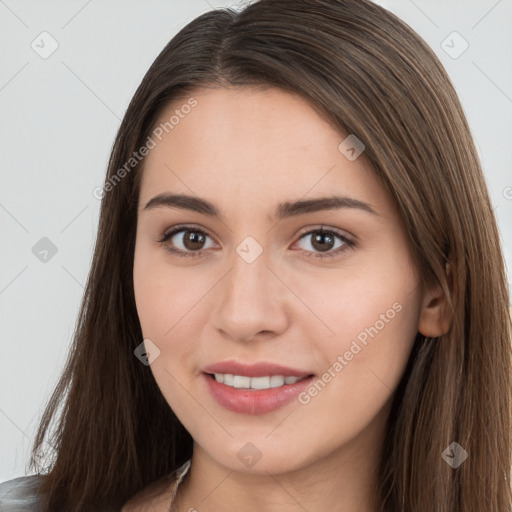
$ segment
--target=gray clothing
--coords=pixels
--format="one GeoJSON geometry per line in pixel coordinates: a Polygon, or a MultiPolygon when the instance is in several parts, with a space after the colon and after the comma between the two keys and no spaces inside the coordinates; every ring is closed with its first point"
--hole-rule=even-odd
{"type": "Polygon", "coordinates": [[[0,512],[39,512],[40,508],[40,499],[37,492],[44,476],[33,475],[29,476],[24,476],[9,480],[0,484],[0,512]]]}

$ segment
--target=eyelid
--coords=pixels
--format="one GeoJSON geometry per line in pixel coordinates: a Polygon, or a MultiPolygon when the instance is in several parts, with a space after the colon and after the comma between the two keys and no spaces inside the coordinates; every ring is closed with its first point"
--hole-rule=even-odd
{"type": "MultiPolygon", "coordinates": [[[[293,244],[294,245],[307,235],[320,232],[336,235],[343,242],[343,246],[338,248],[334,251],[328,251],[324,253],[312,251],[303,251],[307,257],[322,259],[330,257],[334,257],[349,249],[353,249],[356,244],[357,238],[337,228],[327,226],[323,225],[309,226],[304,228],[296,235],[297,239],[293,244]]],[[[171,248],[166,244],[168,240],[178,233],[189,230],[202,234],[212,239],[214,238],[209,234],[208,230],[204,229],[193,224],[178,224],[167,230],[163,234],[157,241],[159,244],[163,245],[166,250],[171,253],[179,256],[190,257],[200,257],[209,249],[202,249],[195,251],[184,251],[175,247],[171,248]]]]}
{"type": "MultiPolygon", "coordinates": [[[[300,238],[304,235],[316,231],[332,232],[355,243],[357,237],[345,231],[338,228],[327,226],[323,224],[315,225],[302,228],[296,236],[300,238]]],[[[203,228],[198,225],[190,224],[177,224],[164,231],[162,238],[168,239],[171,236],[182,230],[188,229],[195,230],[208,236],[214,238],[209,234],[208,230],[203,228]]]]}
{"type": "Polygon", "coordinates": [[[335,249],[324,252],[307,251],[303,251],[305,257],[321,260],[328,258],[340,256],[348,250],[355,248],[356,244],[353,236],[347,236],[344,231],[333,227],[327,227],[323,224],[318,227],[306,227],[298,236],[298,240],[292,245],[295,245],[304,238],[315,233],[322,233],[337,236],[342,242],[342,246],[335,249]]]}
{"type": "Polygon", "coordinates": [[[315,225],[306,227],[301,230],[297,236],[300,237],[313,231],[325,232],[330,233],[334,233],[339,236],[348,240],[354,242],[356,241],[356,237],[345,231],[338,228],[327,226],[329,225],[321,224],[319,225],[315,225]]]}
{"type": "MultiPolygon", "coordinates": [[[[168,240],[177,234],[186,231],[191,231],[203,234],[211,239],[215,239],[209,233],[209,232],[201,227],[197,227],[192,224],[179,224],[173,226],[163,232],[162,236],[156,241],[160,244],[166,246],[168,240]]],[[[205,249],[201,249],[197,251],[186,251],[190,254],[199,254],[207,250],[205,249]]],[[[180,252],[185,252],[180,249],[176,249],[175,253],[180,252]]]]}

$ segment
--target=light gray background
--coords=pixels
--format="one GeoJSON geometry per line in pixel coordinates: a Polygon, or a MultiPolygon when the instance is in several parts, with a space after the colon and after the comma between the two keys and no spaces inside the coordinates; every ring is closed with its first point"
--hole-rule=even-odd
{"type": "MultiPolygon", "coordinates": [[[[240,6],[245,2],[204,0],[88,0],[48,1],[0,0],[0,157],[1,161],[0,218],[1,259],[0,272],[0,482],[24,474],[37,423],[65,360],[89,268],[99,212],[99,203],[92,191],[103,183],[109,152],[121,118],[138,84],[155,57],[180,28],[202,13],[217,6],[240,6]],[[32,252],[33,245],[46,236],[56,245],[58,252],[44,264],[32,252]],[[58,49],[45,60],[31,48],[31,44],[50,49],[48,36],[38,36],[45,30],[58,42],[58,49]]],[[[445,65],[457,89],[477,142],[499,223],[509,269],[512,269],[512,118],[512,31],[512,0],[382,0],[378,2],[406,21],[429,43],[445,65]],[[470,47],[456,59],[451,56],[460,53],[465,42],[452,31],[458,32],[470,47]]]]}

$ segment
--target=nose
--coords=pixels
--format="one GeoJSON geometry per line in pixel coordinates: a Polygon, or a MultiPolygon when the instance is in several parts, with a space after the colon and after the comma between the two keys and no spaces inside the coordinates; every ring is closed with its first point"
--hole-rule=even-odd
{"type": "Polygon", "coordinates": [[[225,338],[237,341],[248,341],[256,338],[277,336],[286,330],[291,316],[291,302],[293,295],[278,276],[278,272],[271,266],[265,250],[253,262],[248,262],[234,250],[231,260],[231,268],[215,288],[215,308],[211,317],[214,326],[225,338]]]}

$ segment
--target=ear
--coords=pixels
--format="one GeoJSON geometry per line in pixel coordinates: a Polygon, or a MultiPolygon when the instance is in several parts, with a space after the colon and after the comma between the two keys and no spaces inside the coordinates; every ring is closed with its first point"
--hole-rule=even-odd
{"type": "MultiPolygon", "coordinates": [[[[440,286],[438,286],[433,289],[425,291],[423,298],[419,319],[418,330],[421,334],[427,337],[438,337],[448,332],[452,323],[453,315],[448,303],[447,299],[440,286]]],[[[445,267],[448,283],[451,283],[451,266],[448,262],[445,267]]]]}

